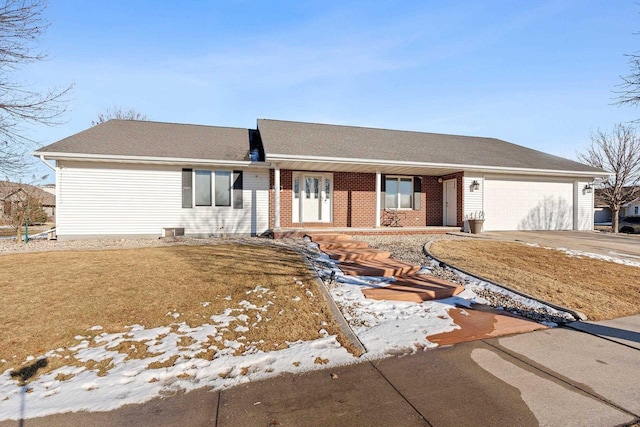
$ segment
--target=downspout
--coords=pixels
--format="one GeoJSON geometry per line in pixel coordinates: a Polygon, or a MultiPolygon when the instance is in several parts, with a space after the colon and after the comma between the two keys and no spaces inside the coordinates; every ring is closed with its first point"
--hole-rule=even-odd
{"type": "Polygon", "coordinates": [[[39,158],[44,164],[55,172],[56,170],[56,168],[50,164],[45,160],[44,155],[41,154],[39,157],[39,158]]]}

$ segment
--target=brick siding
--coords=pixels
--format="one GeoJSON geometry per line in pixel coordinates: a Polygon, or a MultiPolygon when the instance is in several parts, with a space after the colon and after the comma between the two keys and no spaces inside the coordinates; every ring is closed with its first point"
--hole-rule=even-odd
{"type": "MultiPolygon", "coordinates": [[[[280,170],[280,178],[282,190],[280,194],[280,227],[375,227],[374,211],[376,202],[375,183],[375,173],[333,172],[333,223],[292,223],[292,204],[293,170],[280,170]]],[[[443,225],[443,187],[436,176],[421,176],[422,180],[421,196],[421,210],[402,210],[399,219],[399,225],[407,227],[438,226],[443,225]]],[[[463,172],[442,177],[442,179],[457,179],[458,226],[462,226],[463,200],[462,182],[463,172]]],[[[269,228],[274,228],[274,171],[270,170],[269,228]]],[[[383,210],[379,214],[382,219],[383,210]]]]}

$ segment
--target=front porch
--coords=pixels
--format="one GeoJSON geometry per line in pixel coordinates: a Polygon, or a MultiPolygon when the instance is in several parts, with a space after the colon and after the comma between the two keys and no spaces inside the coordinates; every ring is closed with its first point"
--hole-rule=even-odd
{"type": "Polygon", "coordinates": [[[307,234],[339,234],[362,235],[408,235],[431,234],[443,234],[461,231],[461,227],[456,226],[452,227],[448,226],[426,226],[422,227],[334,227],[287,227],[276,230],[270,230],[274,239],[302,237],[307,234]]]}

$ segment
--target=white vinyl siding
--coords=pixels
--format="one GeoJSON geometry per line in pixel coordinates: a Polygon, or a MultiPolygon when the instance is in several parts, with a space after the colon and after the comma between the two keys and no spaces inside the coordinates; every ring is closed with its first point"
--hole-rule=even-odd
{"type": "MultiPolygon", "coordinates": [[[[484,212],[483,200],[484,180],[482,176],[468,175],[463,176],[463,189],[464,193],[463,195],[464,205],[463,218],[469,217],[472,215],[477,215],[481,212],[484,212]],[[479,187],[477,190],[472,188],[472,184],[475,180],[479,183],[479,187]]],[[[464,219],[464,231],[469,231],[468,225],[468,221],[464,219]]]]}
{"type": "Polygon", "coordinates": [[[58,164],[57,177],[58,205],[57,212],[57,234],[62,238],[81,236],[160,236],[164,227],[184,227],[186,235],[253,234],[260,234],[268,229],[268,171],[244,170],[242,195],[243,209],[233,209],[229,207],[195,206],[191,209],[182,209],[182,167],[147,165],[104,164],[100,163],[63,161],[58,164]]]}
{"type": "Polygon", "coordinates": [[[577,181],[577,188],[574,189],[577,196],[576,211],[577,216],[576,219],[575,229],[585,231],[593,230],[594,226],[594,197],[593,190],[590,192],[586,192],[585,187],[590,184],[593,186],[592,181],[577,181]]]}

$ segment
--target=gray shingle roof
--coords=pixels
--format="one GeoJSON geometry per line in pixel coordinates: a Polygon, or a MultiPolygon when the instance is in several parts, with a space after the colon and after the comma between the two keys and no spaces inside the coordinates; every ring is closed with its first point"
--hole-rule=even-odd
{"type": "Polygon", "coordinates": [[[600,170],[580,163],[510,143],[500,139],[392,130],[358,127],[259,119],[258,126],[268,160],[270,156],[279,155],[312,156],[336,158],[361,159],[439,164],[467,165],[583,172],[600,172],[600,170]]]}
{"type": "Polygon", "coordinates": [[[249,129],[142,121],[122,120],[110,120],[40,149],[37,153],[63,153],[178,158],[239,161],[247,160],[249,148],[249,129]]]}

